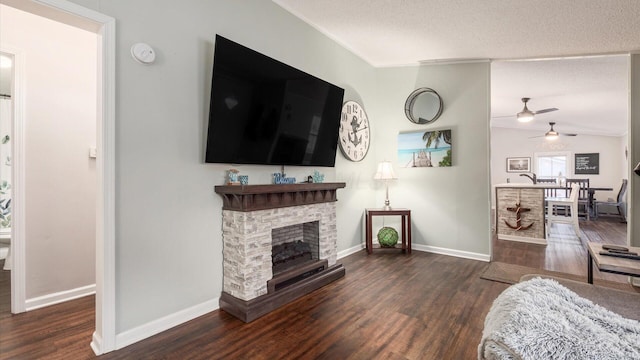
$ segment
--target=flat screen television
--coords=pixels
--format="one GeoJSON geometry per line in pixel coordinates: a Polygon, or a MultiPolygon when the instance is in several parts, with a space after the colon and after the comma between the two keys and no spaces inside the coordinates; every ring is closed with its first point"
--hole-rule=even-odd
{"type": "Polygon", "coordinates": [[[215,42],[215,47],[207,142],[205,161],[209,163],[287,165],[330,167],[335,165],[338,134],[344,90],[337,86],[217,35],[215,42]]]}

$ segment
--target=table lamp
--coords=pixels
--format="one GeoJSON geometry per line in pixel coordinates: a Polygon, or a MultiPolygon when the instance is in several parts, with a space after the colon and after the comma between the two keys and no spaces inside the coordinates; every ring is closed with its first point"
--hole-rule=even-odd
{"type": "Polygon", "coordinates": [[[385,184],[386,192],[385,205],[382,210],[391,210],[389,199],[388,186],[388,181],[390,180],[397,179],[397,177],[393,170],[391,162],[387,161],[384,161],[380,163],[379,162],[376,174],[374,175],[374,179],[379,180],[383,180],[385,184]]]}

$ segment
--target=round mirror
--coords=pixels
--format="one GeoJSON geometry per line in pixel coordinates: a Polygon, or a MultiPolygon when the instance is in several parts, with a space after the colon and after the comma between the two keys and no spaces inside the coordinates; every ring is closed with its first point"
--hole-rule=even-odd
{"type": "Polygon", "coordinates": [[[409,120],[417,124],[426,124],[436,121],[441,114],[443,109],[443,102],[441,98],[435,90],[428,88],[419,88],[410,94],[405,103],[405,114],[409,120]]]}

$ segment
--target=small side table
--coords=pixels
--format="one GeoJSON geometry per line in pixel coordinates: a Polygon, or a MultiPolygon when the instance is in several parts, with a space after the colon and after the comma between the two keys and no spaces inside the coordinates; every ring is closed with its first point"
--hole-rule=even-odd
{"type": "Polygon", "coordinates": [[[365,225],[366,231],[365,238],[367,251],[370,255],[373,251],[372,232],[372,218],[375,216],[401,216],[402,220],[401,236],[402,244],[402,251],[411,254],[411,209],[395,208],[390,210],[378,209],[365,209],[365,225]]]}
{"type": "MultiPolygon", "coordinates": [[[[588,242],[588,270],[587,279],[589,284],[593,284],[593,264],[595,264],[599,271],[629,276],[640,277],[640,260],[627,259],[599,254],[604,244],[593,242],[588,242]]],[[[628,247],[630,251],[640,253],[640,247],[628,247]]]]}

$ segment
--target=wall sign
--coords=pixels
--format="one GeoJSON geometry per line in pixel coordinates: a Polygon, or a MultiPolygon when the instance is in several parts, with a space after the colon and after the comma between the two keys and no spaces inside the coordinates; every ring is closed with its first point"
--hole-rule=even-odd
{"type": "Polygon", "coordinates": [[[599,153],[585,153],[579,154],[575,153],[575,165],[574,174],[599,174],[599,153]]]}

